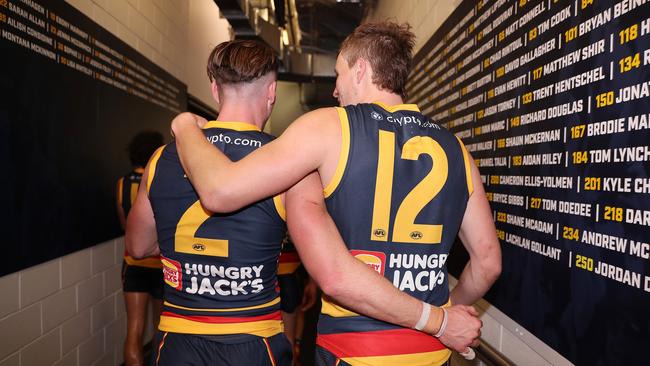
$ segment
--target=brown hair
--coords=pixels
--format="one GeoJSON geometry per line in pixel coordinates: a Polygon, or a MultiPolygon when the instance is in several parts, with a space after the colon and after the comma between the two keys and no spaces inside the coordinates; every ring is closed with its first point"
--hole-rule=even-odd
{"type": "Polygon", "coordinates": [[[210,54],[207,65],[207,73],[210,81],[215,81],[219,84],[226,84],[250,82],[263,76],[270,72],[277,73],[278,67],[278,62],[274,52],[269,46],[261,42],[250,40],[232,40],[234,41],[223,42],[215,47],[210,54]]]}
{"type": "Polygon", "coordinates": [[[373,70],[373,77],[372,82],[383,90],[387,89],[406,98],[405,84],[412,64],[412,52],[415,42],[415,35],[410,31],[411,27],[408,23],[400,24],[394,22],[387,21],[376,23],[366,23],[359,26],[341,43],[340,54],[344,56],[350,68],[360,56],[369,62],[373,70]]]}

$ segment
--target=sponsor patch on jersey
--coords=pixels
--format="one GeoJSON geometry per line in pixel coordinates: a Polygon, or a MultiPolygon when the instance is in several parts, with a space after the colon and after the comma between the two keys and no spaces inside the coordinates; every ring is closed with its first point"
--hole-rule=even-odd
{"type": "Polygon", "coordinates": [[[377,112],[376,111],[372,111],[371,114],[371,118],[375,119],[376,120],[383,120],[383,116],[377,112]]]}
{"type": "Polygon", "coordinates": [[[365,263],[380,274],[384,275],[385,264],[386,262],[386,257],[385,253],[373,251],[351,250],[350,253],[356,258],[361,261],[365,263]]]}
{"type": "Polygon", "coordinates": [[[161,261],[163,265],[163,271],[164,279],[165,283],[179,291],[182,290],[182,273],[181,266],[180,262],[172,260],[161,255],[161,261]]]}

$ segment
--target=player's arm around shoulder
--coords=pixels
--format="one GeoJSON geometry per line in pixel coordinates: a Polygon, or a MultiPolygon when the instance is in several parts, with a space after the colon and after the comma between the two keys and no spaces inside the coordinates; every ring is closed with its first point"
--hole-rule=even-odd
{"type": "Polygon", "coordinates": [[[224,179],[228,177],[224,175],[232,165],[231,160],[208,141],[201,129],[206,121],[200,117],[189,112],[185,112],[178,115],[172,120],[171,127],[180,161],[187,176],[200,198],[203,206],[214,212],[225,212],[216,209],[217,205],[211,204],[222,196],[221,188],[225,186],[224,179]]]}
{"type": "MultiPolygon", "coordinates": [[[[158,255],[160,252],[157,240],[157,235],[153,211],[148,194],[148,186],[151,162],[151,159],[146,168],[142,177],[141,184],[139,185],[137,195],[126,220],[125,241],[126,248],[130,255],[136,258],[141,258],[158,255]]],[[[158,155],[159,151],[157,151],[154,156],[158,155]]]]}
{"type": "Polygon", "coordinates": [[[214,212],[229,212],[264,198],[283,192],[311,172],[318,169],[327,150],[327,143],[339,133],[338,114],[334,108],[325,108],[310,112],[298,118],[280,137],[258,149],[237,162],[232,162],[222,153],[203,138],[199,138],[196,127],[191,128],[187,118],[174,129],[182,163],[204,206],[214,212]]]}

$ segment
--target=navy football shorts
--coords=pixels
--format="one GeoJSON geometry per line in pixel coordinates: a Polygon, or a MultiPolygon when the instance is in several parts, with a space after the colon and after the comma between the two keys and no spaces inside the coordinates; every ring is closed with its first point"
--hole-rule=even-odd
{"type": "Polygon", "coordinates": [[[283,332],[267,338],[250,335],[228,335],[218,336],[183,334],[158,331],[153,344],[155,348],[154,353],[154,365],[159,366],[203,366],[221,365],[226,366],[292,366],[292,354],[291,345],[283,332]]]}

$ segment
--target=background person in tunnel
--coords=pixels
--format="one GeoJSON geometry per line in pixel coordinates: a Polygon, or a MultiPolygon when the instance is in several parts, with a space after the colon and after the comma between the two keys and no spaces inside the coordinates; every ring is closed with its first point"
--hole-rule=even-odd
{"type": "MultiPolygon", "coordinates": [[[[147,310],[150,303],[152,308],[152,320],[154,329],[157,328],[162,306],[163,282],[160,257],[156,255],[139,259],[133,258],[125,248],[122,270],[122,281],[127,317],[127,333],[124,345],[124,359],[127,366],[144,364],[142,340],[147,316],[147,310]]],[[[153,131],[143,131],[134,136],[128,147],[129,156],[133,170],[118,180],[117,187],[117,213],[123,229],[125,228],[127,216],[135,199],[145,166],[155,150],[164,144],[163,136],[159,132],[153,131]]]]}

